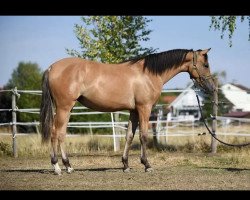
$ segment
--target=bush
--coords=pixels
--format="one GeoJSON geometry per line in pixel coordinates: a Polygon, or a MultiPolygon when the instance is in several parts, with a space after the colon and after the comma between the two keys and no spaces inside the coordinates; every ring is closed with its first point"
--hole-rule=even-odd
{"type": "Polygon", "coordinates": [[[11,145],[8,144],[1,141],[0,144],[0,155],[8,155],[8,156],[12,155],[12,150],[11,145]]]}

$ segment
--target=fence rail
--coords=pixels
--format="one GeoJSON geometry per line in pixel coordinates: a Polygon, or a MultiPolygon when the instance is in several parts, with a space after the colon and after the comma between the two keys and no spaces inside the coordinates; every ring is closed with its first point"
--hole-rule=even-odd
{"type": "MultiPolygon", "coordinates": [[[[39,126],[41,122],[17,122],[16,117],[16,112],[35,114],[40,114],[40,108],[23,108],[19,109],[16,104],[16,97],[19,97],[21,93],[36,95],[41,95],[42,92],[37,90],[18,90],[15,88],[11,90],[1,90],[0,92],[12,92],[12,108],[8,109],[0,109],[0,112],[12,112],[12,121],[7,123],[0,123],[0,127],[3,126],[12,126],[12,133],[11,133],[13,141],[13,153],[14,157],[17,157],[16,136],[19,135],[26,135],[21,133],[17,133],[17,125],[30,126],[39,126]]],[[[197,122],[193,120],[187,119],[181,119],[172,117],[172,120],[163,120],[159,119],[148,122],[152,125],[156,125],[156,131],[157,137],[164,136],[189,136],[197,134],[194,128],[197,124],[197,122]],[[187,131],[174,131],[177,133],[171,133],[171,129],[177,128],[179,127],[192,127],[187,131]]],[[[74,128],[89,128],[91,133],[93,128],[112,128],[112,135],[100,135],[98,136],[113,137],[114,145],[114,151],[117,151],[117,138],[125,136],[124,134],[120,134],[116,133],[116,129],[126,130],[128,122],[126,121],[114,121],[114,114],[129,115],[129,112],[120,111],[116,112],[110,112],[110,122],[69,122],[67,127],[74,128]]],[[[229,117],[225,117],[217,116],[216,119],[219,122],[218,125],[222,124],[223,128],[222,131],[215,133],[222,136],[224,134],[229,135],[246,136],[250,136],[250,133],[242,133],[228,132],[228,127],[231,121],[238,121],[240,125],[240,123],[250,123],[250,119],[242,119],[229,117]]],[[[92,112],[72,112],[71,115],[94,115],[107,114],[107,112],[90,111],[92,112]]],[[[186,90],[163,90],[162,93],[171,92],[177,92],[188,91],[186,90]]],[[[74,107],[73,110],[86,110],[89,108],[83,107],[74,107]]]]}

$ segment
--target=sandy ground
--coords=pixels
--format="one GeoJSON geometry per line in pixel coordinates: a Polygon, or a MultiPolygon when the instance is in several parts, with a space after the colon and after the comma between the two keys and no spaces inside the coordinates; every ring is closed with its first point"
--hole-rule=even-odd
{"type": "MultiPolygon", "coordinates": [[[[99,155],[71,156],[70,161],[75,170],[72,174],[67,174],[63,167],[63,174],[60,176],[54,175],[50,163],[50,158],[13,158],[9,157],[5,158],[0,158],[0,190],[250,190],[250,167],[248,161],[238,164],[232,157],[224,158],[223,155],[209,156],[205,154],[197,154],[159,153],[151,153],[148,158],[155,171],[148,173],[144,172],[144,167],[139,161],[139,154],[136,152],[129,156],[129,162],[132,169],[130,173],[125,173],[122,171],[121,154],[105,155],[99,155]]],[[[60,167],[62,165],[60,160],[60,167]]]]}

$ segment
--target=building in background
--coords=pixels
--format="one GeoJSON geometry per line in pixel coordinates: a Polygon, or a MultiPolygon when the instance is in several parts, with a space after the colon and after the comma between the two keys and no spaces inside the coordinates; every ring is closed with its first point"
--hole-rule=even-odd
{"type": "Polygon", "coordinates": [[[227,83],[222,86],[221,89],[226,98],[234,105],[232,110],[230,111],[235,112],[250,112],[250,89],[238,84],[227,83]]]}
{"type": "MultiPolygon", "coordinates": [[[[195,85],[191,84],[171,103],[170,102],[169,108],[171,108],[172,112],[172,116],[176,118],[178,120],[199,120],[201,116],[198,105],[196,97],[196,94],[194,90],[194,86],[195,85]]],[[[201,105],[203,105],[202,102],[204,99],[203,94],[204,93],[197,91],[198,96],[201,103],[201,105]]]]}
{"type": "Polygon", "coordinates": [[[246,87],[239,84],[227,83],[222,86],[221,89],[226,98],[233,104],[233,106],[232,110],[228,113],[223,116],[227,117],[244,118],[250,118],[250,89],[246,87]]]}

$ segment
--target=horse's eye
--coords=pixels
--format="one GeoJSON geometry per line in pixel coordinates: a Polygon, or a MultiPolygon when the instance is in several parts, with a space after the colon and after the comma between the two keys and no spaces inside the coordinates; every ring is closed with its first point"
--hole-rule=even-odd
{"type": "Polygon", "coordinates": [[[209,64],[205,64],[203,65],[207,68],[209,68],[209,64]]]}

